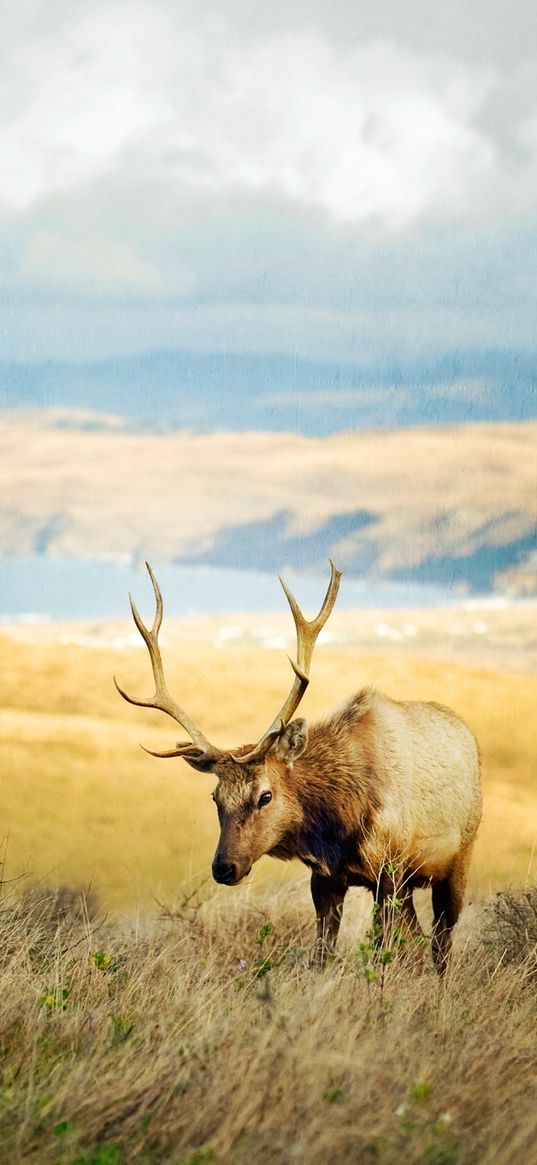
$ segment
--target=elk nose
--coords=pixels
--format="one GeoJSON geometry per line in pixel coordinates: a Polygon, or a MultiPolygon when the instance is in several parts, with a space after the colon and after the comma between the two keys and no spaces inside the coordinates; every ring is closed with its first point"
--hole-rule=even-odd
{"type": "Polygon", "coordinates": [[[214,860],[212,866],[213,877],[218,883],[231,885],[236,881],[237,869],[236,864],[225,861],[217,855],[214,860]]]}

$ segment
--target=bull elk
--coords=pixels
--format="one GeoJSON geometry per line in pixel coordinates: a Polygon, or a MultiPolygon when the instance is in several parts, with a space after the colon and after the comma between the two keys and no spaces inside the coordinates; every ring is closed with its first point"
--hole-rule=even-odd
{"type": "Polygon", "coordinates": [[[462,906],[472,848],[481,815],[479,750],[472,732],[452,710],[434,703],[393,700],[366,686],[327,717],[309,728],[304,718],[293,718],[308,686],[314,644],[335,605],[341,574],[331,562],[331,578],[320,612],[312,621],[307,621],[285,583],[281,580],[296,626],[297,652],[292,688],[273,722],[255,746],[246,745],[233,752],[214,747],[168,691],[158,641],[163,612],[162,595],[151,567],[146,563],[155,594],[156,611],[152,629],[145,627],[131,597],[133,619],[149,650],[156,690],[151,699],[130,697],[115,681],[120,694],[132,704],[162,710],[180,724],[190,739],[169,751],[151,755],[182,758],[195,769],[218,777],[214,793],[221,833],[211,869],[217,883],[237,885],[260,857],[267,854],[285,861],[296,857],[311,869],[311,892],[317,916],[317,936],[313,962],[320,967],[335,949],[346,892],[350,886],[366,887],[375,897],[379,942],[392,904],[396,900],[399,924],[410,937],[422,937],[412,898],[415,887],[431,886],[434,921],[431,947],[436,968],[441,974],[449,958],[452,931],[462,906]]]}

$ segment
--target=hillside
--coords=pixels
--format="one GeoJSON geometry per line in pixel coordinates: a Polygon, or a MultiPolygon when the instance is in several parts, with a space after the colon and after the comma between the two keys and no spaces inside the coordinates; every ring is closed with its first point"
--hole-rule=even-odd
{"type": "Polygon", "coordinates": [[[199,434],[184,430],[155,433],[133,428],[118,418],[61,410],[2,413],[0,421],[0,544],[2,556],[34,554],[132,560],[148,557],[162,561],[271,571],[286,567],[314,568],[330,554],[349,572],[374,578],[435,583],[460,591],[506,589],[516,593],[535,593],[537,574],[535,536],[537,423],[463,425],[384,432],[352,432],[321,438],[267,432],[199,434]]]}

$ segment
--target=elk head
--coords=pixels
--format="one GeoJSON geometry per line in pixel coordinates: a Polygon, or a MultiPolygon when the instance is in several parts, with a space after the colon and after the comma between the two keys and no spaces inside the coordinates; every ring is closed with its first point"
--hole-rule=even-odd
{"type": "Polygon", "coordinates": [[[217,807],[221,833],[212,868],[214,880],[227,885],[237,884],[249,871],[256,860],[276,848],[293,827],[299,824],[300,809],[288,778],[293,763],[305,750],[308,738],[307,723],[301,718],[292,719],[309,684],[309,671],[315,642],[336,601],[341,574],[330,561],[331,577],[321,610],[313,620],[307,621],[284,581],[279,578],[294,617],[297,639],[297,661],[290,661],[294,674],[293,684],[285,702],[270,726],[255,746],[244,746],[233,752],[222,750],[212,745],[169,692],[166,684],[158,639],[163,613],[162,595],[151,566],[146,563],[156,599],[156,612],[151,630],[142,622],[133,599],[129,596],[134,621],[148,648],[155,684],[155,695],[147,700],[129,696],[114,679],[117,689],[125,700],[138,706],[155,708],[165,712],[184,728],[191,739],[166,752],[148,752],[159,757],[181,757],[197,771],[215,773],[218,781],[213,797],[217,807]]]}

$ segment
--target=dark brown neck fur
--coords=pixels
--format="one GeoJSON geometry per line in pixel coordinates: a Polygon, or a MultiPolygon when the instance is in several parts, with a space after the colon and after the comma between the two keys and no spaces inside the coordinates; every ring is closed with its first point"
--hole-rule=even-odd
{"type": "Polygon", "coordinates": [[[374,738],[374,728],[370,702],[365,693],[361,693],[327,720],[312,726],[306,751],[295,762],[291,769],[282,768],[282,781],[289,791],[289,799],[293,804],[295,822],[270,854],[285,859],[296,857],[321,873],[341,876],[359,866],[359,854],[361,841],[371,828],[375,813],[380,804],[378,789],[372,781],[374,738]]]}

